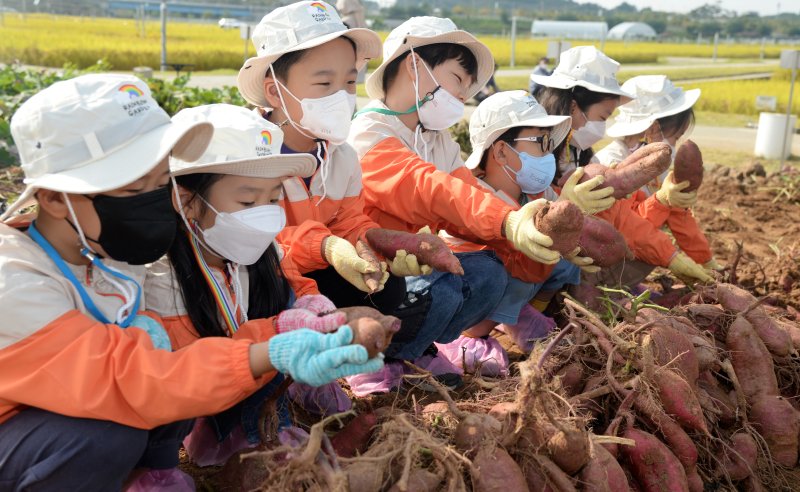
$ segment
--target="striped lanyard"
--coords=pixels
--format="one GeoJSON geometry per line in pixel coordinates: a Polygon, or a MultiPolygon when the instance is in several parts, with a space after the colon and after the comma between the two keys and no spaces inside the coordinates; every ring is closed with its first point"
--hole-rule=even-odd
{"type": "MultiPolygon", "coordinates": [[[[195,234],[187,232],[193,252],[202,273],[213,295],[219,310],[226,325],[230,337],[237,331],[240,324],[247,321],[247,317],[245,312],[241,308],[240,300],[241,296],[240,287],[238,276],[238,265],[228,262],[228,274],[233,288],[233,292],[225,286],[221,284],[213,274],[211,269],[203,257],[201,250],[201,246],[198,241],[195,234]]],[[[196,227],[194,221],[191,226],[196,227]]]]}

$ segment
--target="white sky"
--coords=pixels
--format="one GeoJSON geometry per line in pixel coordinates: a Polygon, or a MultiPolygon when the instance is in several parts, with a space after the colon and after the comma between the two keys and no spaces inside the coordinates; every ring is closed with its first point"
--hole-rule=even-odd
{"type": "MultiPolygon", "coordinates": [[[[724,9],[742,13],[750,11],[755,11],[762,15],[775,15],[778,11],[779,4],[781,13],[800,13],[800,0],[764,0],[760,1],[748,0],[719,0],[719,5],[724,9]]],[[[672,0],[668,2],[663,0],[627,0],[628,3],[640,9],[648,7],[660,11],[672,11],[684,13],[688,12],[707,3],[716,3],[712,0],[672,0]]],[[[590,1],[609,9],[618,6],[624,0],[575,0],[579,3],[586,3],[590,1]]]]}

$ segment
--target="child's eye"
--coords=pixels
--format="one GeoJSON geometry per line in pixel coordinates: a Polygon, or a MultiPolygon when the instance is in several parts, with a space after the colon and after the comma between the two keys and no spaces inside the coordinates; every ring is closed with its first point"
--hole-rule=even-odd
{"type": "Polygon", "coordinates": [[[123,190],[127,193],[134,195],[141,193],[143,189],[141,188],[137,188],[139,189],[129,189],[123,190]]]}
{"type": "Polygon", "coordinates": [[[251,201],[252,202],[238,202],[242,205],[246,207],[250,207],[254,205],[256,203],[251,201]]]}
{"type": "Polygon", "coordinates": [[[319,82],[321,83],[316,83],[313,85],[324,86],[326,87],[332,85],[328,82],[319,82]]]}
{"type": "Polygon", "coordinates": [[[462,79],[458,74],[454,73],[453,74],[457,79],[460,84],[462,81],[462,79]]]}
{"type": "Polygon", "coordinates": [[[274,198],[270,200],[270,204],[278,204],[280,202],[280,198],[274,198]]]}

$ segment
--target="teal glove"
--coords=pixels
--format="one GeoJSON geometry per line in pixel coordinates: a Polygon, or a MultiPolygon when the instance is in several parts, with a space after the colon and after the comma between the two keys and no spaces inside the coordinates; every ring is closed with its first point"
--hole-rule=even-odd
{"type": "Polygon", "coordinates": [[[272,366],[280,372],[291,376],[295,381],[317,387],[322,386],[342,377],[358,374],[376,372],[383,367],[383,354],[368,361],[367,349],[360,345],[350,345],[353,338],[352,328],[345,325],[333,333],[323,334],[305,328],[277,335],[269,339],[269,355],[272,366]]]}
{"type": "Polygon", "coordinates": [[[171,342],[166,331],[157,321],[150,317],[145,315],[137,315],[132,320],[129,326],[139,328],[145,331],[149,336],[155,349],[159,349],[168,351],[172,351],[171,342]]]}

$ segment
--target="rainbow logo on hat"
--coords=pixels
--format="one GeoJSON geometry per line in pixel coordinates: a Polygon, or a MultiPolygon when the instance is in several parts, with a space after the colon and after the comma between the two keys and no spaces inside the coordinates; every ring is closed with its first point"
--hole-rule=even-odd
{"type": "Polygon", "coordinates": [[[271,145],[272,143],[272,136],[270,132],[266,130],[262,130],[261,133],[261,142],[265,145],[271,145]]]}
{"type": "Polygon", "coordinates": [[[310,4],[310,7],[316,8],[318,12],[327,12],[327,7],[323,4],[319,2],[314,2],[310,4]]]}
{"type": "Polygon", "coordinates": [[[142,90],[135,85],[131,84],[124,84],[117,90],[123,93],[127,93],[129,98],[134,98],[142,96],[144,94],[142,90]]]}

